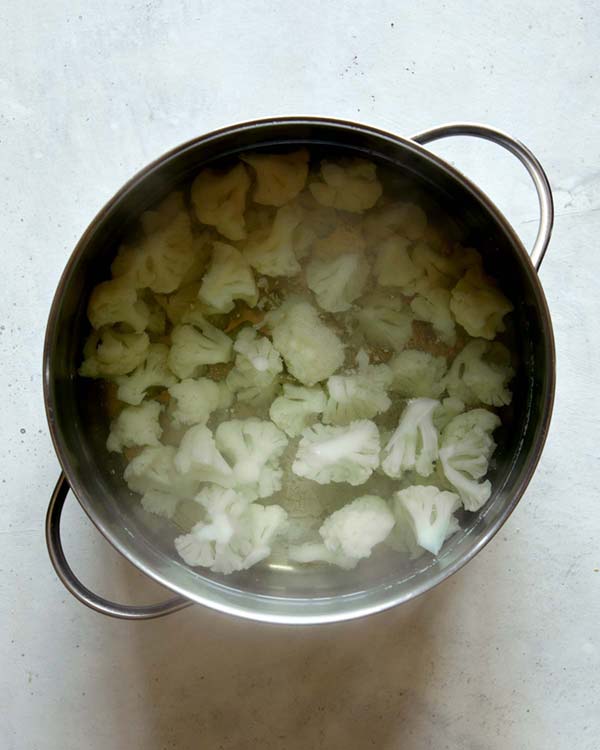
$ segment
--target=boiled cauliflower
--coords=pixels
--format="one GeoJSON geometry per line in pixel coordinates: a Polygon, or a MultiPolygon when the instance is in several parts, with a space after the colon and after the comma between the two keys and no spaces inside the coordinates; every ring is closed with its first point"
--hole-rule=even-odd
{"type": "Polygon", "coordinates": [[[471,248],[464,248],[457,245],[449,252],[441,252],[435,249],[429,242],[419,241],[414,246],[411,252],[411,256],[415,265],[423,271],[424,275],[420,282],[421,288],[444,288],[451,290],[467,269],[480,267],[481,257],[479,253],[471,248]]]}
{"type": "Polygon", "coordinates": [[[423,289],[413,299],[410,304],[415,319],[427,322],[431,324],[440,341],[453,347],[456,342],[456,334],[455,321],[450,308],[451,294],[447,289],[441,288],[423,289]]]}
{"type": "Polygon", "coordinates": [[[248,164],[255,170],[257,183],[253,196],[253,200],[260,204],[280,207],[292,200],[300,193],[304,186],[308,175],[309,152],[303,148],[297,151],[286,154],[253,154],[242,156],[242,160],[248,164]]]}
{"type": "Polygon", "coordinates": [[[141,504],[145,511],[166,519],[173,519],[178,507],[182,500],[182,498],[167,492],[162,492],[155,490],[149,490],[142,495],[141,504]]]}
{"type": "Polygon", "coordinates": [[[215,242],[213,246],[213,253],[210,267],[204,275],[198,294],[199,300],[210,308],[217,312],[224,313],[230,312],[235,307],[235,300],[243,300],[251,307],[255,306],[258,300],[258,291],[251,268],[244,256],[235,248],[224,243],[215,242]]]}
{"type": "Polygon", "coordinates": [[[372,344],[397,351],[401,351],[412,336],[412,328],[413,316],[408,305],[398,298],[391,298],[382,293],[374,293],[364,300],[356,312],[356,319],[367,340],[372,344]]]}
{"type": "Polygon", "coordinates": [[[301,270],[295,254],[294,244],[295,238],[295,231],[302,217],[302,210],[296,204],[290,204],[278,209],[272,224],[265,229],[258,229],[250,235],[243,247],[243,253],[248,263],[260,273],[269,276],[275,277],[284,276],[289,277],[298,274],[301,270]]]}
{"type": "Polygon", "coordinates": [[[269,414],[271,420],[290,437],[295,437],[301,434],[304,428],[313,423],[324,410],[326,403],[326,396],[320,387],[309,388],[287,384],[283,384],[283,394],[274,400],[270,407],[269,414]]]}
{"type": "Polygon", "coordinates": [[[174,325],[179,324],[184,316],[198,303],[198,294],[201,284],[200,280],[183,286],[171,295],[156,295],[156,300],[164,310],[169,321],[174,325]]]}
{"type": "Polygon", "coordinates": [[[447,388],[449,395],[457,398],[470,405],[480,403],[492,406],[499,406],[508,405],[512,399],[512,394],[508,386],[515,373],[510,363],[510,353],[507,348],[498,342],[489,342],[481,339],[477,339],[469,342],[453,361],[446,379],[447,388]]]}
{"type": "Polygon", "coordinates": [[[125,407],[111,423],[110,430],[106,445],[109,452],[122,452],[124,448],[135,446],[155,446],[160,445],[160,437],[163,432],[159,422],[159,418],[163,408],[158,402],[148,401],[136,406],[125,407]]]}
{"type": "Polygon", "coordinates": [[[388,410],[391,405],[387,392],[391,385],[393,376],[389,367],[383,363],[379,365],[368,365],[344,375],[335,375],[330,377],[327,382],[327,388],[329,396],[323,415],[323,423],[343,425],[359,419],[370,419],[388,410]]]}
{"type": "Polygon", "coordinates": [[[162,445],[145,447],[142,452],[130,461],[124,472],[124,478],[130,490],[144,496],[151,492],[157,492],[171,495],[179,499],[193,499],[200,487],[200,483],[194,476],[181,474],[176,468],[175,461],[177,450],[171,446],[162,445]]]}
{"type": "Polygon", "coordinates": [[[352,485],[365,483],[379,463],[379,454],[380,444],[377,426],[370,420],[358,420],[345,427],[331,426],[316,424],[304,430],[292,468],[294,474],[311,479],[321,484],[327,484],[331,482],[346,482],[352,485]]]}
{"type": "Polygon", "coordinates": [[[226,488],[235,486],[235,479],[231,468],[216,446],[213,436],[209,428],[202,424],[198,424],[189,428],[185,433],[180,443],[174,458],[174,465],[180,475],[202,482],[212,482],[226,488]]]}
{"type": "Polygon", "coordinates": [[[466,408],[466,406],[464,402],[454,397],[447,397],[442,400],[440,406],[435,409],[433,416],[433,421],[438,432],[441,432],[454,417],[464,412],[466,408]]]}
{"type": "Polygon", "coordinates": [[[111,328],[106,328],[99,332],[93,331],[88,338],[84,346],[84,359],[78,371],[81,376],[95,378],[108,378],[128,374],[144,361],[149,345],[149,336],[145,333],[122,333],[111,328]]]}
{"type": "Polygon", "coordinates": [[[184,315],[182,323],[174,327],[171,336],[172,345],[168,357],[168,364],[170,368],[179,378],[183,379],[196,376],[203,366],[230,361],[232,354],[232,342],[228,335],[211,324],[198,311],[184,315]]]}
{"type": "Polygon", "coordinates": [[[322,182],[310,182],[309,189],[316,201],[324,206],[332,207],[346,211],[360,213],[373,207],[382,193],[382,188],[377,178],[375,165],[368,161],[360,159],[352,159],[339,164],[326,161],[321,162],[320,175],[322,182]]]}
{"type": "Polygon", "coordinates": [[[398,235],[411,241],[419,240],[424,234],[427,228],[427,217],[423,209],[414,203],[406,202],[399,202],[390,204],[367,214],[364,220],[364,230],[366,238],[371,246],[375,246],[393,235],[398,235]]]}
{"type": "Polygon", "coordinates": [[[324,323],[320,320],[317,310],[309,303],[299,298],[288,298],[279,308],[270,312],[265,319],[266,325],[270,328],[274,346],[284,359],[288,372],[304,385],[312,386],[333,374],[344,363],[344,347],[338,336],[324,323]]]}
{"type": "Polygon", "coordinates": [[[273,399],[275,391],[278,385],[278,377],[283,369],[281,357],[268,339],[258,335],[253,328],[247,327],[241,330],[234,344],[234,349],[237,353],[234,367],[229,373],[226,380],[227,385],[231,392],[236,394],[239,400],[250,402],[256,406],[260,406],[273,399]]]}
{"type": "Polygon", "coordinates": [[[428,476],[433,472],[435,462],[438,457],[438,435],[432,420],[434,410],[439,406],[439,401],[428,398],[417,398],[409,401],[402,414],[398,426],[385,446],[382,452],[381,466],[385,474],[398,480],[407,471],[415,469],[420,476],[428,476]]]}
{"type": "Polygon", "coordinates": [[[356,254],[362,256],[366,250],[366,244],[360,227],[343,224],[337,224],[333,230],[325,236],[315,240],[312,250],[313,256],[325,260],[330,260],[345,255],[351,255],[356,254]]]}
{"type": "Polygon", "coordinates": [[[374,268],[374,273],[380,286],[391,287],[398,287],[404,293],[408,295],[413,294],[417,283],[424,275],[424,271],[413,263],[410,253],[411,241],[401,236],[393,235],[382,242],[377,251],[377,257],[374,268]]]}
{"type": "Polygon", "coordinates": [[[437,555],[448,535],[449,530],[455,526],[452,524],[453,514],[460,504],[459,496],[453,492],[441,491],[435,486],[411,486],[395,493],[393,503],[394,513],[402,524],[405,517],[412,527],[416,540],[419,545],[433,554],[437,555]]]}
{"type": "Polygon", "coordinates": [[[505,315],[514,309],[512,304],[495,286],[493,280],[484,274],[480,267],[474,267],[469,269],[453,289],[451,295],[450,308],[458,323],[472,336],[492,340],[498,332],[506,330],[503,320],[505,315]]]}
{"type": "Polygon", "coordinates": [[[184,425],[205,424],[214,410],[221,408],[222,392],[219,384],[207,378],[192,379],[188,378],[169,387],[168,391],[171,397],[171,416],[176,426],[184,425]]]}
{"type": "Polygon", "coordinates": [[[207,168],[201,171],[192,184],[191,191],[191,201],[197,217],[200,222],[215,227],[219,233],[230,240],[238,241],[246,237],[244,214],[247,193],[250,186],[250,178],[243,163],[239,163],[226,173],[207,168]]]}
{"type": "Polygon", "coordinates": [[[140,333],[145,330],[148,325],[150,317],[150,310],[144,301],[139,298],[137,290],[120,279],[115,279],[98,284],[93,290],[87,308],[88,318],[93,328],[97,329],[119,323],[129,327],[133,332],[140,333]]]}
{"type": "Polygon", "coordinates": [[[484,409],[474,409],[458,415],[449,422],[442,434],[439,456],[446,479],[457,489],[466,510],[477,511],[486,503],[491,494],[491,485],[488,479],[481,483],[476,482],[487,473],[490,458],[496,446],[491,434],[501,423],[498,416],[484,409]]]}
{"type": "Polygon", "coordinates": [[[369,265],[363,256],[359,254],[348,254],[325,260],[318,258],[313,258],[306,267],[306,278],[308,287],[315,293],[317,302],[322,309],[328,312],[341,312],[349,309],[352,302],[360,296],[368,279],[369,271],[369,265]]]}
{"type": "Polygon", "coordinates": [[[117,393],[117,398],[125,403],[136,405],[141,404],[147,390],[152,387],[162,386],[167,387],[174,385],[177,380],[167,364],[169,349],[165,344],[149,344],[144,361],[130,374],[117,377],[116,381],[118,386],[117,393]]]}
{"type": "Polygon", "coordinates": [[[447,371],[447,365],[444,357],[437,357],[428,352],[410,349],[406,349],[398,354],[388,363],[393,376],[391,389],[403,397],[421,397],[438,398],[445,391],[445,384],[444,377],[447,371]]]}

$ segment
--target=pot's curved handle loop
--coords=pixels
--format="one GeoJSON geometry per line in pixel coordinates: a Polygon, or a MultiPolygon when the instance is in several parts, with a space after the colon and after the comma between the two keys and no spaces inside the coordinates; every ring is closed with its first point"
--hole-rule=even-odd
{"type": "Polygon", "coordinates": [[[109,601],[91,591],[80,582],[71,569],[65,557],[60,534],[60,520],[65,501],[70,487],[65,475],[61,474],[51,498],[47,512],[45,530],[47,547],[52,564],[60,580],[71,594],[88,607],[102,614],[121,619],[134,620],[151,619],[173,613],[192,604],[188,599],[178,596],[161,603],[143,606],[135,606],[123,605],[109,601]]]}
{"type": "Polygon", "coordinates": [[[469,135],[496,143],[506,149],[520,160],[531,176],[537,193],[540,211],[540,220],[538,232],[530,256],[534,267],[538,270],[544,257],[551,236],[554,218],[553,198],[549,181],[541,165],[536,157],[524,144],[503,132],[488,126],[476,123],[449,123],[417,134],[412,136],[412,140],[424,145],[436,140],[453,136],[464,136],[469,135]]]}

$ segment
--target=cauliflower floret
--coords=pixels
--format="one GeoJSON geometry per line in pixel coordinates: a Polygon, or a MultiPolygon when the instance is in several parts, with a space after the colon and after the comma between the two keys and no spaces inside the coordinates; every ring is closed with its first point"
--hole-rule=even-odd
{"type": "Polygon", "coordinates": [[[111,423],[110,430],[106,445],[109,452],[122,452],[124,448],[134,446],[156,446],[160,444],[160,438],[162,431],[159,421],[160,414],[163,408],[160,404],[154,401],[149,401],[136,406],[126,406],[111,423]]]}
{"type": "Polygon", "coordinates": [[[380,444],[377,426],[370,420],[359,420],[343,427],[316,424],[304,430],[292,468],[294,474],[311,479],[321,484],[333,482],[347,482],[352,485],[365,483],[379,463],[379,454],[380,444]]]}
{"type": "Polygon", "coordinates": [[[360,159],[352,159],[338,164],[326,161],[321,162],[320,175],[323,182],[312,182],[309,186],[310,191],[317,202],[324,206],[331,207],[351,212],[360,213],[373,207],[382,193],[382,187],[376,176],[376,165],[370,162],[360,159]]]}
{"type": "Polygon", "coordinates": [[[145,329],[150,333],[160,336],[164,335],[166,330],[166,313],[154,294],[148,291],[144,296],[144,301],[148,307],[149,313],[148,322],[145,329]]]}
{"type": "Polygon", "coordinates": [[[447,289],[441,288],[423,289],[410,303],[415,319],[427,322],[431,324],[440,341],[453,347],[456,342],[456,335],[455,322],[450,309],[451,294],[447,289]]]}
{"type": "Polygon", "coordinates": [[[287,523],[287,513],[278,505],[264,506],[254,503],[249,504],[244,497],[233,491],[214,487],[205,489],[195,498],[206,510],[207,516],[206,521],[196,524],[190,533],[176,538],[175,546],[182,559],[189,565],[207,567],[216,572],[229,574],[235,571],[247,569],[269,556],[274,540],[285,531],[287,523]]]}
{"type": "Polygon", "coordinates": [[[414,203],[406,202],[401,202],[388,205],[378,210],[369,213],[364,220],[364,230],[366,238],[370,245],[376,245],[392,235],[397,234],[412,241],[420,239],[424,234],[427,228],[427,217],[423,209],[414,203]]]}
{"type": "Polygon", "coordinates": [[[169,321],[174,325],[179,324],[184,316],[191,310],[198,301],[198,294],[201,284],[200,280],[181,287],[177,292],[169,295],[156,295],[156,300],[164,310],[169,321]]]}
{"type": "Polygon", "coordinates": [[[208,420],[212,412],[221,407],[222,392],[219,384],[207,378],[191,379],[187,378],[171,386],[168,391],[172,399],[173,406],[171,416],[176,426],[184,425],[205,424],[208,420]]]}
{"type": "Polygon", "coordinates": [[[99,332],[93,331],[88,338],[84,346],[84,360],[78,371],[81,376],[95,378],[108,378],[128,374],[144,361],[149,345],[149,336],[145,333],[122,333],[108,327],[99,332]]]}
{"type": "Polygon", "coordinates": [[[514,309],[512,304],[494,285],[493,280],[485,275],[480,267],[475,267],[469,269],[453,289],[451,295],[450,307],[458,323],[463,326],[470,336],[492,340],[498,332],[505,330],[503,317],[514,309]]]}
{"type": "Polygon", "coordinates": [[[232,469],[217,448],[211,431],[204,424],[198,424],[189,428],[184,434],[174,459],[175,468],[183,476],[192,478],[198,481],[212,482],[226,488],[235,486],[235,480],[232,469]]]}
{"type": "Polygon", "coordinates": [[[323,416],[323,422],[338,425],[343,425],[358,419],[370,419],[386,411],[392,405],[387,393],[392,381],[392,372],[388,366],[384,364],[378,365],[368,365],[345,375],[334,375],[328,379],[327,386],[329,397],[323,416]]]}
{"type": "Polygon", "coordinates": [[[295,231],[302,217],[302,210],[296,204],[290,204],[278,209],[272,224],[269,228],[257,230],[251,234],[242,249],[246,259],[252,267],[262,274],[273,277],[284,276],[289,277],[298,274],[301,270],[295,254],[294,243],[295,231]]]}
{"type": "Polygon", "coordinates": [[[149,493],[156,492],[172,495],[180,499],[193,499],[200,487],[200,482],[194,477],[190,475],[185,476],[178,472],[175,466],[176,449],[171,446],[162,445],[146,447],[126,466],[124,473],[124,478],[130,490],[145,496],[149,493]]]}
{"type": "Polygon", "coordinates": [[[234,420],[220,423],[215,434],[216,445],[231,465],[237,488],[252,497],[269,497],[281,488],[282,470],[277,466],[278,460],[288,444],[285,434],[269,421],[264,421],[254,418],[243,420],[234,420]]]}
{"type": "Polygon", "coordinates": [[[93,328],[97,329],[119,323],[127,325],[136,333],[141,333],[147,327],[151,313],[145,302],[138,298],[137,290],[120,279],[114,279],[98,284],[92,291],[87,309],[88,318],[93,328]]]}
{"type": "Polygon", "coordinates": [[[259,406],[272,399],[278,384],[278,375],[284,368],[279,354],[268,339],[258,335],[253,328],[247,327],[241,330],[234,344],[234,349],[237,353],[234,367],[229,373],[226,380],[227,385],[232,393],[236,393],[239,400],[247,401],[259,406]]]}
{"type": "Polygon", "coordinates": [[[440,433],[455,416],[464,412],[466,407],[463,401],[454,397],[448,397],[443,399],[439,407],[436,408],[433,415],[433,421],[436,428],[440,433]]]}
{"type": "Polygon", "coordinates": [[[360,227],[341,224],[336,224],[335,228],[327,235],[315,240],[312,250],[313,255],[324,260],[329,260],[344,255],[353,254],[364,255],[366,248],[366,244],[360,227]]]}
{"type": "Polygon", "coordinates": [[[117,377],[116,381],[118,386],[117,393],[117,398],[125,403],[136,405],[141,403],[148,388],[159,386],[168,387],[174,385],[177,379],[170,370],[167,364],[167,360],[169,353],[169,348],[163,344],[149,344],[145,359],[131,374],[117,377]]]}
{"type": "Polygon", "coordinates": [[[290,547],[289,553],[290,559],[302,562],[322,561],[332,563],[346,569],[354,568],[361,558],[369,558],[374,547],[386,539],[395,524],[394,516],[383,499],[373,495],[367,495],[355,499],[327,518],[319,530],[323,543],[308,543],[290,547]]]}
{"type": "Polygon", "coordinates": [[[325,395],[320,387],[310,388],[288,384],[283,384],[283,394],[274,400],[270,407],[269,414],[271,420],[290,437],[297,437],[303,429],[316,420],[317,416],[324,411],[326,403],[325,395]]]}
{"type": "Polygon", "coordinates": [[[204,365],[216,364],[230,361],[232,353],[232,342],[228,335],[211,324],[198,311],[192,311],[183,316],[182,323],[174,327],[171,336],[172,345],[169,353],[168,360],[169,367],[179,378],[183,379],[195,376],[204,365]]]}
{"type": "Polygon", "coordinates": [[[271,328],[273,344],[283,357],[289,373],[305,385],[311,386],[333,374],[344,363],[344,347],[338,336],[320,319],[317,310],[309,303],[299,298],[288,298],[279,308],[270,312],[265,319],[265,323],[271,328]]]}
{"type": "Polygon", "coordinates": [[[478,403],[494,406],[508,405],[512,399],[512,394],[508,386],[515,373],[510,363],[510,353],[506,347],[498,342],[491,343],[480,339],[476,339],[468,343],[453,361],[446,378],[447,388],[449,395],[460,399],[470,405],[478,403]]]}
{"type": "Polygon", "coordinates": [[[453,513],[460,504],[459,496],[453,492],[441,491],[435,486],[411,486],[395,493],[393,502],[394,514],[399,518],[401,524],[406,517],[411,525],[418,544],[434,555],[438,554],[451,528],[457,528],[452,523],[453,513]]]}
{"type": "Polygon", "coordinates": [[[398,426],[383,449],[381,466],[385,474],[393,478],[400,479],[405,471],[414,470],[422,476],[428,476],[434,471],[434,464],[438,457],[438,435],[432,421],[433,412],[439,405],[439,401],[428,398],[417,398],[409,401],[402,414],[398,426]]]}
{"type": "Polygon", "coordinates": [[[424,272],[425,276],[420,282],[421,288],[442,288],[451,289],[461,277],[466,270],[472,267],[479,267],[481,263],[481,255],[472,248],[463,248],[457,244],[450,253],[439,252],[427,242],[419,241],[414,246],[411,253],[414,264],[424,272]]]}
{"type": "Polygon", "coordinates": [[[356,313],[356,319],[367,340],[372,344],[397,351],[401,351],[412,336],[412,328],[413,316],[408,305],[398,298],[390,298],[382,293],[375,293],[366,298],[356,313]]]}
{"type": "Polygon", "coordinates": [[[258,291],[251,268],[244,256],[235,248],[224,243],[215,242],[213,246],[213,252],[211,264],[203,279],[198,294],[200,301],[216,311],[222,313],[230,312],[235,306],[234,300],[243,300],[251,307],[255,306],[258,300],[258,291]]]}
{"type": "Polygon", "coordinates": [[[411,241],[402,236],[392,235],[379,246],[377,253],[377,257],[374,268],[375,275],[380,286],[393,287],[399,287],[403,293],[410,295],[414,292],[417,283],[424,275],[424,271],[415,265],[412,260],[410,254],[411,241]]]}
{"type": "Polygon", "coordinates": [[[444,377],[447,371],[447,364],[444,357],[437,357],[428,352],[410,349],[406,349],[395,356],[389,363],[393,376],[391,389],[403,397],[419,397],[438,398],[445,390],[444,377]]]}
{"type": "Polygon", "coordinates": [[[153,490],[149,490],[141,497],[141,505],[145,511],[166,519],[172,519],[182,499],[169,493],[153,490]]]}
{"type": "Polygon", "coordinates": [[[308,174],[309,152],[303,148],[297,151],[286,154],[253,154],[240,157],[255,170],[257,183],[253,196],[253,200],[260,204],[280,207],[292,200],[299,194],[305,185],[308,174]]]}
{"type": "Polygon", "coordinates": [[[244,165],[240,163],[227,172],[221,172],[210,169],[203,169],[194,181],[191,188],[191,201],[198,219],[202,223],[216,227],[217,231],[228,239],[236,241],[246,238],[244,214],[247,193],[250,186],[250,178],[244,165]]]}
{"type": "Polygon", "coordinates": [[[487,480],[481,483],[475,481],[484,477],[487,472],[490,458],[496,446],[491,434],[501,423],[498,416],[484,409],[475,409],[461,414],[450,421],[442,433],[439,455],[443,470],[447,479],[459,493],[465,509],[471,511],[478,511],[491,496],[491,483],[487,480]]]}
{"type": "Polygon", "coordinates": [[[313,258],[306,267],[306,278],[308,287],[314,292],[318,303],[321,308],[329,312],[341,312],[349,309],[352,302],[360,296],[368,278],[369,272],[369,265],[363,256],[358,254],[348,254],[325,260],[318,258],[313,258]]]}

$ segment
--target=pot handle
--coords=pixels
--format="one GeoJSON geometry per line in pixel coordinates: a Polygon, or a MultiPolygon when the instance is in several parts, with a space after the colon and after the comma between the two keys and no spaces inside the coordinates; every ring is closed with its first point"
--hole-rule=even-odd
{"type": "Polygon", "coordinates": [[[142,606],[123,605],[109,601],[91,591],[79,581],[71,569],[65,557],[60,534],[60,520],[65,501],[70,487],[65,475],[61,474],[51,497],[46,517],[45,531],[47,547],[52,564],[60,580],[71,594],[88,607],[102,614],[121,619],[134,620],[150,619],[170,614],[192,604],[188,599],[178,596],[161,603],[142,606]]]}
{"type": "Polygon", "coordinates": [[[524,144],[503,132],[488,126],[476,123],[448,123],[412,136],[412,140],[422,145],[429,143],[436,140],[453,136],[464,136],[469,135],[493,142],[503,147],[519,159],[528,171],[533,181],[537,193],[540,211],[540,221],[538,231],[530,256],[534,266],[538,271],[544,257],[551,236],[554,217],[553,199],[549,181],[541,165],[536,157],[524,144]]]}

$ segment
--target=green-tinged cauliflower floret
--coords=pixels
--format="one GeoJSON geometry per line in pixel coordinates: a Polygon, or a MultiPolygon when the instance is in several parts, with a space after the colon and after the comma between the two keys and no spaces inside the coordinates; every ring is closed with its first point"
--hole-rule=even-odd
{"type": "Polygon", "coordinates": [[[179,473],[175,466],[176,449],[171,446],[162,445],[147,447],[126,466],[124,473],[124,478],[130,490],[144,496],[151,492],[158,492],[171,495],[180,499],[193,499],[200,487],[200,483],[195,477],[179,473]]]}
{"type": "Polygon", "coordinates": [[[227,385],[231,392],[236,394],[239,400],[250,402],[256,406],[260,406],[272,400],[278,385],[278,375],[283,370],[283,366],[280,355],[268,339],[258,335],[253,328],[247,327],[241,330],[234,344],[234,349],[237,353],[234,367],[229,373],[226,380],[227,385]]]}
{"type": "Polygon", "coordinates": [[[84,346],[84,360],[78,371],[81,376],[95,378],[111,378],[129,373],[144,361],[149,345],[149,336],[145,333],[122,333],[111,328],[107,328],[99,332],[93,331],[88,338],[84,346]]]}
{"type": "Polygon", "coordinates": [[[228,239],[236,241],[246,238],[244,214],[247,193],[250,186],[250,178],[245,167],[242,163],[238,163],[235,167],[225,173],[211,169],[203,169],[194,181],[191,188],[191,201],[199,221],[207,225],[216,227],[217,231],[228,239]]]}
{"type": "Polygon", "coordinates": [[[432,421],[433,412],[439,405],[439,401],[428,398],[420,398],[409,401],[402,414],[398,426],[383,449],[381,466],[385,474],[398,480],[407,471],[415,469],[420,476],[428,476],[433,472],[438,455],[438,435],[432,421]]]}
{"type": "Polygon", "coordinates": [[[392,381],[392,372],[388,366],[384,364],[377,365],[367,365],[344,375],[334,375],[328,379],[327,386],[329,397],[323,415],[323,422],[329,424],[344,425],[359,419],[370,419],[386,411],[392,405],[387,393],[392,381]]]}
{"type": "Polygon", "coordinates": [[[302,210],[295,204],[290,204],[278,209],[272,224],[268,228],[255,230],[248,238],[242,249],[244,256],[251,266],[262,274],[273,277],[285,276],[290,277],[299,273],[301,269],[295,254],[295,231],[302,217],[302,210]]]}
{"type": "Polygon", "coordinates": [[[465,403],[460,399],[453,397],[448,397],[443,399],[439,407],[436,408],[433,415],[433,421],[435,426],[439,433],[441,433],[448,423],[456,416],[464,412],[466,407],[465,403]]]}
{"type": "Polygon", "coordinates": [[[215,437],[216,446],[230,463],[235,481],[236,488],[253,498],[259,497],[264,498],[273,494],[281,488],[282,471],[278,466],[278,460],[289,443],[285,434],[269,421],[252,418],[244,420],[233,420],[221,423],[216,430],[215,437]]]}
{"type": "Polygon", "coordinates": [[[319,530],[323,543],[308,543],[290,547],[289,553],[290,559],[300,562],[311,562],[322,561],[332,563],[346,569],[353,569],[361,559],[370,557],[374,547],[385,540],[395,524],[395,519],[386,502],[379,496],[367,495],[358,498],[336,511],[327,518],[319,530]]]}
{"type": "Polygon", "coordinates": [[[456,397],[469,405],[480,403],[492,406],[508,405],[512,399],[512,394],[508,386],[515,373],[510,363],[510,353],[506,347],[498,342],[493,342],[477,339],[468,343],[453,361],[446,378],[447,389],[450,396],[456,397]]]}
{"type": "Polygon", "coordinates": [[[428,352],[417,350],[407,349],[395,356],[389,363],[393,376],[391,390],[406,398],[417,397],[439,398],[445,389],[444,377],[447,371],[447,365],[444,357],[437,357],[428,352]]]}
{"type": "Polygon", "coordinates": [[[167,363],[169,348],[163,344],[150,344],[144,360],[131,374],[117,377],[116,381],[118,386],[117,397],[120,401],[134,405],[140,404],[143,400],[146,392],[149,388],[160,386],[169,387],[178,381],[169,368],[167,363]]]}
{"type": "Polygon", "coordinates": [[[512,304],[496,287],[492,279],[484,274],[480,267],[475,267],[469,269],[452,290],[450,307],[458,323],[472,336],[492,340],[498,332],[506,330],[503,320],[505,315],[514,309],[512,304]]]}
{"type": "Polygon", "coordinates": [[[425,233],[427,226],[427,217],[423,209],[413,203],[400,202],[391,204],[370,213],[364,218],[364,230],[366,238],[371,246],[377,245],[395,233],[411,241],[419,240],[425,233]]]}
{"type": "Polygon", "coordinates": [[[292,468],[294,474],[311,479],[321,484],[327,484],[331,482],[346,482],[352,485],[365,483],[379,463],[379,454],[380,444],[377,426],[370,420],[359,420],[343,427],[316,424],[304,430],[292,468]]]}
{"type": "Polygon", "coordinates": [[[288,154],[253,154],[242,156],[242,160],[248,164],[255,170],[257,183],[253,195],[253,200],[260,204],[280,207],[292,200],[301,192],[307,180],[309,155],[308,151],[304,148],[288,154]]]}
{"type": "Polygon", "coordinates": [[[228,335],[211,324],[199,312],[193,311],[183,316],[181,324],[175,326],[171,334],[172,345],[169,353],[168,360],[169,367],[179,378],[183,379],[196,376],[201,368],[206,365],[229,362],[232,355],[232,342],[228,335]]]}
{"type": "Polygon", "coordinates": [[[163,408],[158,402],[148,401],[136,406],[125,407],[111,423],[110,430],[106,445],[109,452],[122,452],[124,448],[135,446],[160,446],[160,437],[163,432],[159,422],[159,418],[163,408]]]}
{"type": "Polygon", "coordinates": [[[143,332],[148,325],[150,316],[150,310],[144,301],[139,299],[137,290],[132,286],[128,285],[123,279],[114,279],[98,284],[92,291],[87,309],[88,318],[92,326],[96,329],[120,323],[127,326],[137,333],[143,332]]]}
{"type": "Polygon", "coordinates": [[[429,242],[419,241],[415,245],[410,253],[414,264],[424,272],[425,276],[420,282],[422,288],[426,287],[451,289],[462,276],[467,269],[480,267],[481,257],[479,253],[471,248],[463,248],[457,244],[450,253],[439,252],[429,242]]]}
{"type": "Polygon", "coordinates": [[[447,480],[457,489],[466,510],[477,511],[486,503],[491,494],[491,486],[489,479],[479,484],[477,480],[483,478],[487,472],[490,458],[496,446],[491,434],[501,423],[498,416],[484,409],[475,409],[461,414],[450,421],[442,433],[439,454],[443,470],[447,480]]]}
{"type": "Polygon", "coordinates": [[[369,342],[379,346],[401,352],[412,335],[412,328],[413,316],[408,305],[399,298],[391,298],[382,293],[374,293],[364,300],[356,312],[356,318],[360,328],[369,342]]]}
{"type": "Polygon", "coordinates": [[[198,294],[199,300],[213,310],[220,313],[230,312],[235,306],[235,300],[243,300],[251,307],[255,306],[258,300],[258,292],[252,270],[245,257],[235,248],[224,243],[215,242],[210,266],[203,278],[198,294]]]}
{"type": "Polygon", "coordinates": [[[320,319],[317,311],[310,303],[298,298],[289,298],[277,309],[270,312],[264,320],[272,332],[273,344],[284,360],[290,374],[296,378],[304,385],[311,386],[333,374],[344,363],[344,347],[338,336],[320,319]]]}
{"type": "Polygon", "coordinates": [[[441,288],[423,289],[410,303],[415,319],[427,322],[431,324],[440,341],[451,347],[456,343],[456,331],[454,318],[450,309],[451,294],[447,289],[441,288]]]}
{"type": "Polygon", "coordinates": [[[324,310],[330,312],[341,312],[349,309],[352,302],[360,296],[368,279],[369,271],[369,266],[365,258],[359,254],[346,254],[329,259],[313,258],[306,267],[306,278],[308,287],[314,292],[319,306],[324,310]]]}
{"type": "Polygon", "coordinates": [[[377,251],[377,257],[374,268],[375,275],[380,286],[389,287],[398,287],[404,293],[408,295],[413,294],[417,283],[424,275],[424,271],[413,263],[410,254],[411,241],[402,236],[392,235],[382,242],[377,251]]]}
{"type": "Polygon", "coordinates": [[[168,391],[172,399],[170,413],[175,426],[199,424],[205,424],[208,420],[213,411],[221,407],[222,397],[221,385],[207,378],[192,379],[188,378],[171,386],[168,391]]]}
{"type": "Polygon", "coordinates": [[[270,408],[269,415],[271,420],[290,437],[297,437],[309,425],[316,421],[318,415],[322,413],[326,404],[326,396],[320,387],[309,388],[287,384],[283,384],[283,394],[274,400],[270,408]]]}
{"type": "Polygon", "coordinates": [[[435,486],[412,486],[395,493],[393,501],[393,509],[397,519],[402,523],[406,520],[410,523],[418,545],[435,555],[439,552],[450,530],[456,528],[452,521],[454,512],[460,504],[459,496],[453,492],[441,491],[435,486]]]}
{"type": "Polygon", "coordinates": [[[206,509],[206,520],[195,525],[190,533],[176,538],[175,545],[179,554],[188,565],[206,567],[215,572],[226,574],[247,569],[269,556],[274,540],[285,531],[287,523],[287,513],[278,505],[264,506],[254,503],[248,503],[246,498],[231,490],[226,490],[216,487],[209,487],[200,492],[195,500],[206,509]]]}
{"type": "Polygon", "coordinates": [[[382,187],[376,176],[376,166],[371,162],[360,159],[352,159],[338,164],[322,160],[320,170],[321,182],[313,182],[309,184],[309,189],[316,201],[322,205],[346,211],[360,213],[373,207],[382,193],[382,187]]]}

